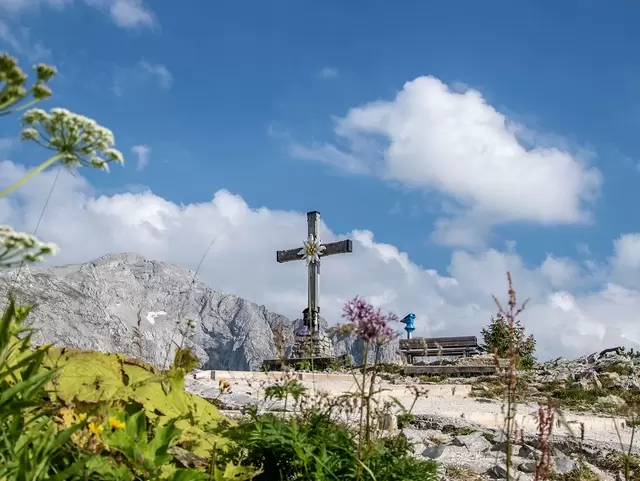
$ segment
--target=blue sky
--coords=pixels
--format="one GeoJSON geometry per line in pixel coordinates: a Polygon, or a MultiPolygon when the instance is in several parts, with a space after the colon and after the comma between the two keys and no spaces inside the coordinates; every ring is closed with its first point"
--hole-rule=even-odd
{"type": "MultiPolygon", "coordinates": [[[[319,210],[332,232],[371,231],[378,243],[393,245],[418,265],[455,278],[455,255],[483,256],[492,249],[506,256],[515,249],[523,266],[533,271],[549,256],[568,258],[587,274],[571,285],[572,292],[596,291],[609,281],[615,239],[640,230],[634,207],[639,202],[640,118],[639,6],[620,1],[366,2],[327,1],[323,2],[190,2],[187,8],[166,0],[145,3],[133,0],[0,0],[0,43],[26,66],[40,60],[55,64],[61,73],[52,84],[56,96],[42,107],[63,106],[94,118],[112,130],[129,163],[109,174],[82,172],[97,196],[151,190],[155,196],[178,206],[209,202],[221,188],[241,197],[248,206],[277,212],[319,210]],[[464,174],[466,156],[453,152],[464,137],[437,147],[419,142],[420,132],[435,132],[433,140],[442,139],[446,120],[436,112],[453,112],[455,99],[467,99],[451,122],[459,127],[475,108],[481,118],[491,112],[509,124],[522,127],[514,144],[526,147],[517,160],[506,155],[505,162],[523,162],[520,176],[542,179],[514,187],[514,171],[505,166],[503,181],[483,185],[477,174],[490,175],[488,164],[469,170],[470,184],[464,175],[449,177],[447,167],[456,163],[464,174]],[[561,156],[571,166],[558,170],[537,168],[536,148],[561,156]],[[371,102],[388,101],[394,126],[373,124],[371,102]],[[446,90],[436,99],[436,83],[416,83],[404,109],[396,102],[406,83],[431,76],[446,90]],[[439,220],[464,226],[463,241],[433,234],[439,220]],[[137,170],[134,146],[147,146],[147,166],[137,170]],[[348,158],[367,166],[355,173],[344,169],[348,158]],[[368,111],[366,120],[348,116],[358,106],[368,111]],[[335,135],[340,124],[348,133],[335,135]],[[493,195],[491,189],[513,193],[493,195]],[[431,162],[439,168],[424,171],[431,162]]],[[[4,157],[30,167],[40,160],[38,151],[14,144],[4,157]]],[[[4,122],[0,136],[9,139],[18,135],[18,125],[4,122]]],[[[510,129],[498,126],[487,137],[509,135],[510,129]]],[[[486,131],[480,130],[473,148],[484,142],[486,131]]],[[[405,302],[401,309],[415,309],[405,302]]]]}

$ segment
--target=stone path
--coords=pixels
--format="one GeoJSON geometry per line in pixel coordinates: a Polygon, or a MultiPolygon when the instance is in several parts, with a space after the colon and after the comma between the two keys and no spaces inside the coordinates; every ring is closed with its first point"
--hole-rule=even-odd
{"type": "MultiPolygon", "coordinates": [[[[264,402],[264,388],[288,376],[292,376],[297,379],[312,393],[326,393],[331,396],[337,396],[357,390],[357,384],[353,376],[348,375],[317,373],[299,373],[291,374],[279,372],[264,373],[258,372],[226,371],[202,371],[187,380],[187,389],[204,397],[213,398],[217,397],[224,403],[239,409],[245,405],[253,403],[262,406],[266,409],[282,409],[281,403],[273,402],[267,406],[264,402]],[[218,388],[219,379],[225,379],[231,384],[232,393],[221,395],[218,388]]],[[[491,429],[502,429],[504,419],[502,401],[469,397],[472,385],[461,385],[432,384],[434,385],[419,385],[428,391],[427,396],[420,396],[414,406],[413,413],[417,415],[436,415],[453,419],[459,419],[491,429]]],[[[615,423],[617,423],[623,443],[630,441],[631,430],[626,427],[623,420],[584,414],[564,412],[565,421],[574,433],[579,434],[580,423],[584,423],[585,439],[614,443],[619,443],[615,423]]],[[[391,384],[383,382],[378,386],[385,391],[378,396],[381,402],[396,397],[406,408],[415,401],[411,385],[391,384]]],[[[517,407],[516,423],[518,427],[523,429],[526,434],[536,434],[538,404],[522,404],[517,407]]],[[[570,435],[567,426],[557,422],[553,432],[559,435],[570,435]]]]}

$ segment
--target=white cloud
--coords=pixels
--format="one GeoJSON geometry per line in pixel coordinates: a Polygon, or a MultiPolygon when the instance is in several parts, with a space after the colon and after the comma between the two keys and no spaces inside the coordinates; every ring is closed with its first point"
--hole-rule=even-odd
{"type": "Polygon", "coordinates": [[[137,145],[132,148],[132,151],[136,154],[137,158],[137,170],[140,171],[144,170],[147,166],[149,162],[150,152],[151,154],[151,148],[146,145],[137,145]]]}
{"type": "MultiPolygon", "coordinates": [[[[560,355],[573,356],[624,343],[624,338],[640,340],[640,324],[637,320],[640,304],[640,290],[608,276],[587,292],[572,288],[580,281],[576,276],[589,276],[568,260],[548,257],[541,266],[526,266],[511,243],[508,251],[453,252],[447,274],[421,267],[394,246],[377,242],[370,231],[357,231],[337,235],[321,224],[323,239],[328,242],[348,236],[354,240],[354,253],[327,258],[323,265],[321,299],[322,314],[332,323],[339,320],[342,303],[355,295],[362,295],[403,316],[410,311],[417,315],[418,334],[478,335],[495,309],[491,296],[506,297],[506,270],[511,271],[520,301],[530,296],[531,302],[523,317],[526,328],[537,336],[539,353],[543,357],[560,355]]],[[[291,317],[299,315],[306,302],[305,282],[306,274],[303,261],[278,265],[275,260],[275,250],[297,247],[306,235],[305,213],[249,207],[241,197],[222,190],[217,192],[212,200],[199,203],[175,204],[155,195],[150,191],[97,196],[83,176],[74,177],[65,173],[59,180],[39,230],[39,238],[57,243],[62,249],[55,263],[84,262],[109,252],[134,251],[151,258],[179,263],[194,269],[211,240],[218,235],[202,267],[201,278],[216,289],[237,294],[291,317]]],[[[0,224],[10,224],[19,229],[31,230],[36,222],[54,173],[49,171],[28,182],[14,197],[0,200],[0,224]]],[[[7,185],[24,174],[25,169],[10,162],[0,163],[0,185],[7,185]]]]}
{"type": "Polygon", "coordinates": [[[296,149],[307,158],[313,158],[358,172],[367,172],[414,187],[437,191],[456,201],[460,212],[453,220],[445,219],[437,228],[435,237],[445,243],[466,245],[470,237],[465,231],[488,230],[477,222],[482,218],[484,226],[511,221],[529,221],[544,224],[565,224],[589,221],[588,203],[597,197],[601,181],[600,174],[595,168],[589,168],[582,159],[561,148],[549,146],[551,136],[542,136],[511,120],[487,103],[479,92],[470,89],[454,91],[435,77],[420,77],[406,84],[393,100],[372,102],[349,110],[346,116],[336,120],[336,133],[350,145],[346,152],[328,144],[296,149]],[[354,159],[345,163],[344,158],[354,159]],[[476,225],[468,225],[471,219],[476,225]],[[446,232],[450,226],[454,232],[446,232]]]}
{"type": "Polygon", "coordinates": [[[141,61],[138,66],[143,70],[147,72],[152,76],[156,78],[158,84],[162,89],[167,90],[171,87],[173,80],[173,76],[165,66],[161,64],[151,64],[145,61],[141,61]]]}
{"type": "Polygon", "coordinates": [[[126,28],[131,28],[139,26],[152,26],[155,22],[155,18],[151,11],[144,6],[141,0],[117,0],[113,1],[102,2],[108,10],[113,20],[120,26],[126,28]]]}
{"type": "Polygon", "coordinates": [[[627,233],[619,236],[614,243],[614,251],[610,261],[613,268],[612,278],[617,282],[640,288],[640,233],[627,233]]]}
{"type": "MultiPolygon", "coordinates": [[[[87,5],[109,13],[112,20],[119,26],[124,28],[145,27],[153,27],[156,23],[155,17],[151,10],[147,7],[142,0],[83,0],[87,5]]],[[[60,10],[73,2],[73,0],[0,0],[0,8],[12,13],[18,13],[43,6],[60,10]]]]}
{"type": "Polygon", "coordinates": [[[339,77],[339,72],[337,68],[331,67],[323,67],[320,72],[320,76],[325,79],[334,79],[338,77],[339,77]]]}
{"type": "Polygon", "coordinates": [[[134,86],[138,86],[153,82],[163,91],[169,90],[173,82],[173,76],[166,66],[159,64],[153,64],[143,60],[132,67],[128,68],[118,68],[114,73],[112,89],[115,94],[119,96],[123,95],[126,90],[134,86]]]}
{"type": "MultiPolygon", "coordinates": [[[[40,43],[31,41],[30,29],[23,27],[15,27],[12,30],[6,22],[0,20],[0,41],[8,46],[12,55],[24,55],[30,61],[35,62],[45,60],[51,56],[50,50],[45,47],[40,43]]],[[[7,0],[0,0],[2,2],[7,0]]]]}

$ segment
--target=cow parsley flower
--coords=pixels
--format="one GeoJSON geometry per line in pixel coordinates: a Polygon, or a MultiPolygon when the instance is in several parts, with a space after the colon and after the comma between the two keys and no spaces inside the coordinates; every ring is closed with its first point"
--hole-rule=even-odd
{"type": "Polygon", "coordinates": [[[394,322],[399,319],[393,314],[384,314],[380,309],[376,309],[362,298],[357,297],[345,304],[343,311],[343,317],[349,321],[351,329],[358,337],[366,342],[371,342],[377,344],[383,344],[390,341],[394,335],[394,331],[389,325],[390,322],[394,322]]]}
{"type": "Polygon", "coordinates": [[[24,127],[20,137],[25,141],[31,141],[49,150],[57,153],[28,173],[24,177],[14,184],[0,192],[0,198],[9,194],[21,186],[36,175],[59,161],[68,167],[81,166],[86,166],[108,171],[110,163],[124,164],[122,153],[114,148],[114,137],[111,131],[99,125],[94,120],[61,108],[54,108],[48,113],[41,109],[32,109],[23,114],[22,121],[24,127]]]}
{"type": "Polygon", "coordinates": [[[24,263],[42,262],[45,255],[55,255],[57,251],[55,244],[41,242],[34,235],[14,231],[10,226],[0,226],[0,267],[9,268],[18,266],[24,263]]]}
{"type": "Polygon", "coordinates": [[[114,148],[114,136],[110,130],[97,124],[94,120],[62,108],[54,108],[48,113],[41,109],[31,109],[23,115],[22,122],[25,127],[21,136],[22,140],[32,141],[48,149],[58,151],[58,160],[68,166],[86,166],[93,167],[108,171],[108,164],[112,162],[124,164],[122,153],[114,148]]]}
{"type": "Polygon", "coordinates": [[[51,96],[51,91],[46,84],[56,73],[55,67],[44,64],[39,64],[34,67],[36,75],[36,82],[30,87],[27,86],[28,77],[19,66],[16,59],[6,54],[0,54],[0,116],[5,116],[25,109],[38,102],[51,96]],[[22,105],[17,104],[32,96],[32,100],[22,105]]]}

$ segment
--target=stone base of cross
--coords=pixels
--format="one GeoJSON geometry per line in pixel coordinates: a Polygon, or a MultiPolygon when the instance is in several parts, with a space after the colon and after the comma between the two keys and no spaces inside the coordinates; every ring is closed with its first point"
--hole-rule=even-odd
{"type": "Polygon", "coordinates": [[[316,211],[307,212],[308,235],[307,240],[303,242],[303,247],[293,249],[277,251],[277,262],[281,263],[299,260],[306,260],[308,271],[308,303],[307,307],[303,312],[303,318],[305,326],[309,329],[311,334],[318,331],[319,301],[319,289],[320,269],[321,259],[327,256],[344,253],[349,253],[353,251],[352,240],[345,240],[327,244],[323,244],[319,236],[319,229],[320,213],[316,211]]]}

